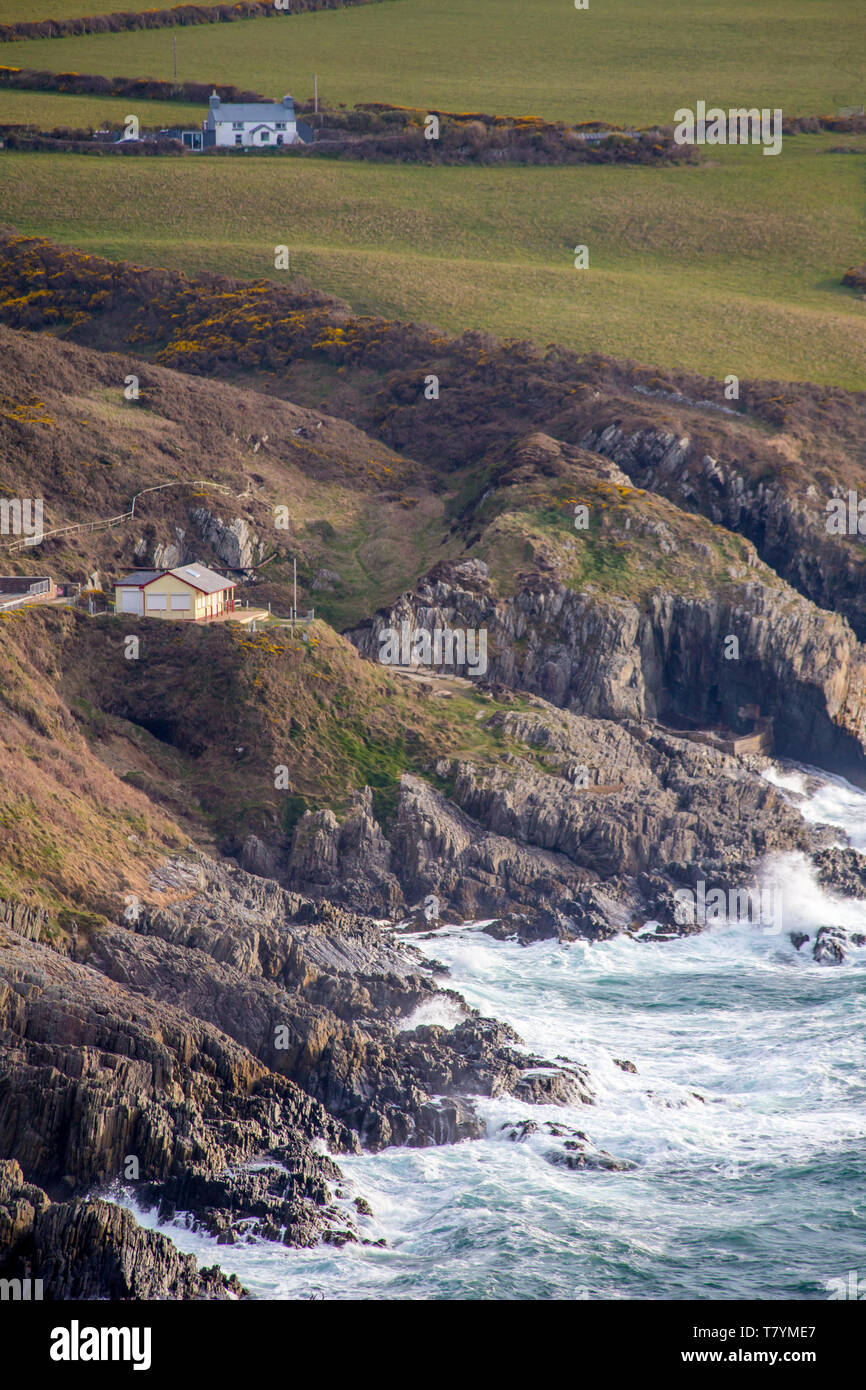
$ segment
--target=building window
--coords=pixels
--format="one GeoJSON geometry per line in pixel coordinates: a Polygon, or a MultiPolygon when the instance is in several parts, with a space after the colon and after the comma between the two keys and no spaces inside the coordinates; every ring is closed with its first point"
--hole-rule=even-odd
{"type": "Polygon", "coordinates": [[[268,141],[270,137],[270,132],[264,129],[261,134],[261,140],[263,144],[268,141]]]}
{"type": "Polygon", "coordinates": [[[147,594],[146,599],[146,605],[148,610],[165,610],[167,607],[167,596],[164,594],[147,594]]]}
{"type": "Polygon", "coordinates": [[[285,130],[286,126],[286,122],[276,122],[276,130],[285,130]]]}
{"type": "Polygon", "coordinates": [[[243,136],[239,134],[235,136],[235,146],[241,146],[243,142],[243,136]]]}
{"type": "Polygon", "coordinates": [[[170,605],[172,610],[190,610],[190,596],[186,593],[172,593],[170,596],[170,605]]]}
{"type": "Polygon", "coordinates": [[[232,125],[233,130],[238,131],[238,130],[243,131],[243,122],[233,122],[232,125]]]}

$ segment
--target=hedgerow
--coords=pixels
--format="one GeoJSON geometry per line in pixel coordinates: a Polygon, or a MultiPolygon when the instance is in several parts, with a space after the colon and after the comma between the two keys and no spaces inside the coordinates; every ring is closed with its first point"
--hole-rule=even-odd
{"type": "Polygon", "coordinates": [[[381,0],[287,0],[279,10],[271,0],[239,0],[239,3],[210,5],[183,5],[161,10],[122,12],[64,19],[51,19],[0,24],[0,42],[48,38],[62,38],[71,36],[231,22],[245,19],[262,18],[381,2],[381,0]]]}

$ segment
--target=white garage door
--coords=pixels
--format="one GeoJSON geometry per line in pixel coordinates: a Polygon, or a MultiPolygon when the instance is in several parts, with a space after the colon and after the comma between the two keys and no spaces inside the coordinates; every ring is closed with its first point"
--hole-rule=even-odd
{"type": "Polygon", "coordinates": [[[120,588],[120,611],[123,612],[142,614],[142,594],[140,590],[127,588],[120,588]]]}

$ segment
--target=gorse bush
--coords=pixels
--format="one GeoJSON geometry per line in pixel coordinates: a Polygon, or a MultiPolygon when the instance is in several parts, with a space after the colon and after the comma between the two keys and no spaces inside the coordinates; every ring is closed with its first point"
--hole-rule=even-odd
{"type": "MultiPolygon", "coordinates": [[[[162,365],[193,374],[232,378],[241,370],[284,375],[302,361],[344,369],[347,389],[355,371],[365,381],[370,371],[382,378],[373,396],[365,386],[359,398],[356,421],[399,452],[454,469],[541,420],[561,439],[581,438],[587,427],[588,407],[596,387],[640,389],[651,395],[724,402],[723,383],[683,372],[661,376],[657,370],[580,354],[553,344],[541,348],[528,341],[501,342],[489,335],[471,331],[451,339],[424,325],[355,314],[337,298],[311,288],[305,280],[246,282],[214,274],[190,279],[178,272],[119,263],[54,245],[45,239],[0,232],[0,320],[14,328],[47,328],[86,343],[91,336],[129,346],[162,365]],[[423,382],[431,371],[447,384],[434,413],[424,409],[423,382]]],[[[861,398],[842,390],[802,384],[740,381],[740,412],[804,437],[827,440],[831,431],[841,431],[852,449],[866,449],[866,425],[861,398]]]]}

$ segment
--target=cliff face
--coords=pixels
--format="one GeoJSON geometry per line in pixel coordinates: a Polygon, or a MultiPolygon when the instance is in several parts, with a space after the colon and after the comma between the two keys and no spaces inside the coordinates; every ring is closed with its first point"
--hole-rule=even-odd
{"type": "Polygon", "coordinates": [[[794,489],[790,474],[800,451],[788,440],[781,441],[777,453],[777,469],[743,465],[736,450],[713,458],[687,434],[679,435],[652,425],[630,430],[612,424],[588,430],[580,439],[581,445],[615,461],[636,485],[658,492],[679,506],[699,512],[717,524],[745,536],[754,543],[762,559],[799,592],[821,608],[835,610],[845,617],[861,641],[866,637],[866,596],[863,584],[864,549],[861,535],[837,534],[828,529],[828,502],[835,496],[847,499],[849,486],[856,488],[859,470],[825,464],[794,489]]]}
{"type": "MultiPolygon", "coordinates": [[[[608,935],[654,919],[675,923],[674,891],[702,879],[720,886],[749,882],[756,862],[774,850],[808,850],[811,842],[799,816],[759,774],[760,759],[745,762],[638,722],[618,723],[553,711],[539,700],[528,711],[490,716],[510,745],[523,748],[495,767],[441,759],[435,771],[446,796],[425,780],[407,775],[402,779],[396,816],[376,871],[364,877],[345,853],[344,829],[335,817],[312,812],[299,823],[287,865],[288,881],[334,900],[364,901],[372,911],[386,911],[382,872],[386,870],[389,895],[397,883],[404,909],[435,893],[442,911],[472,917],[525,914],[543,934],[608,935]]],[[[369,808],[358,806],[347,820],[354,826],[363,815],[369,836],[382,833],[369,808]]]]}
{"type": "Polygon", "coordinates": [[[141,1228],[128,1210],[101,1200],[52,1203],[44,1191],[24,1179],[20,1165],[13,1160],[0,1160],[0,1277],[11,1280],[39,1279],[42,1296],[48,1301],[107,1299],[114,1301],[143,1300],[238,1300],[244,1293],[236,1277],[227,1278],[217,1268],[199,1269],[193,1256],[181,1254],[165,1235],[141,1228]]]}
{"type": "Polygon", "coordinates": [[[544,572],[531,576],[514,596],[499,600],[488,586],[465,587],[458,576],[427,581],[367,625],[348,634],[366,656],[378,659],[384,631],[408,623],[411,629],[455,628],[488,631],[488,680],[537,694],[554,705],[607,719],[720,721],[733,728],[742,722],[737,711],[744,705],[759,704],[762,714],[773,717],[777,753],[816,763],[866,783],[866,653],[843,618],[817,609],[788,587],[757,582],[730,583],[714,597],[693,599],[682,594],[654,592],[641,607],[625,598],[574,591],[544,572]]]}
{"type": "Polygon", "coordinates": [[[592,1101],[586,1071],[523,1053],[511,1029],[473,1013],[458,996],[437,989],[429,962],[399,946],[375,923],[328,904],[319,904],[201,855],[169,860],[152,880],[152,901],[119,924],[104,923],[60,950],[15,930],[32,924],[10,918],[0,940],[0,1151],[18,1155],[0,1204],[10,1208],[0,1244],[0,1271],[16,1278],[27,1265],[53,1281],[51,1297],[91,1296],[100,1285],[116,1297],[231,1297],[238,1287],[209,1275],[109,1203],[68,1200],[122,1186],[142,1204],[169,1218],[179,1210],[222,1243],[262,1239],[297,1245],[363,1239],[351,1212],[334,1199],[341,1174],[331,1154],[397,1143],[424,1145],[454,1142],[480,1133],[472,1096],[514,1094],[523,1100],[592,1101]],[[414,1024],[417,1005],[431,1002],[452,1017],[451,1027],[414,1024]]]}

